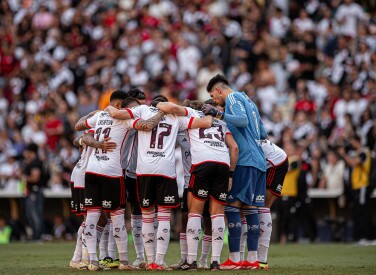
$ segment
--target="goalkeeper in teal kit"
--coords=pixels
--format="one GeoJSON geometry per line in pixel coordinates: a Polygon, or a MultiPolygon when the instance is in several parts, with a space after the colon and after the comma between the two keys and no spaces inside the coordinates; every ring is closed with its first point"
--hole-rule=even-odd
{"type": "Polygon", "coordinates": [[[202,111],[206,114],[211,115],[216,118],[225,121],[239,148],[239,155],[236,168],[233,172],[233,180],[231,189],[228,193],[227,200],[228,204],[225,208],[225,213],[228,219],[229,241],[230,255],[228,260],[220,265],[222,270],[231,269],[258,269],[259,265],[257,257],[258,240],[260,229],[257,207],[264,206],[266,187],[266,162],[260,141],[267,138],[266,131],[261,121],[257,106],[249,99],[245,93],[233,91],[229,86],[228,82],[224,76],[218,74],[210,80],[207,86],[207,90],[216,103],[225,108],[225,113],[221,112],[210,105],[204,105],[202,111]],[[246,261],[240,262],[240,255],[241,221],[240,210],[246,218],[248,231],[247,236],[248,256],[246,261]]]}

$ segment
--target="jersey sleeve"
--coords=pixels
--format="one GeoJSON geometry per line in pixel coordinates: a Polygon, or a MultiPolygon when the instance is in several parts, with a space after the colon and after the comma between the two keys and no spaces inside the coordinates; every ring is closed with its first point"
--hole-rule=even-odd
{"type": "Polygon", "coordinates": [[[148,106],[144,105],[141,105],[134,107],[130,109],[128,108],[124,109],[128,111],[131,116],[132,120],[134,118],[140,118],[142,115],[146,107],[148,106]]]}
{"type": "Polygon", "coordinates": [[[186,116],[189,117],[193,116],[195,112],[195,110],[189,107],[184,107],[186,111],[186,116]]]}
{"type": "Polygon", "coordinates": [[[181,131],[185,130],[190,129],[190,127],[193,121],[194,117],[189,117],[191,118],[185,117],[178,117],[179,123],[179,131],[181,131]]]}
{"type": "Polygon", "coordinates": [[[227,96],[226,105],[229,104],[229,108],[226,108],[226,113],[225,114],[224,121],[225,121],[237,127],[245,128],[248,124],[249,123],[247,115],[244,104],[241,100],[237,99],[235,95],[232,93],[227,96]],[[229,111],[228,113],[227,111],[228,109],[229,111]]]}
{"type": "Polygon", "coordinates": [[[128,119],[122,120],[122,124],[128,129],[134,129],[133,126],[135,124],[137,124],[135,123],[141,119],[139,118],[130,118],[132,119],[128,119]]]}
{"type": "Polygon", "coordinates": [[[134,118],[132,119],[128,119],[123,121],[123,124],[129,129],[135,129],[135,127],[136,123],[142,118],[134,118]]]}
{"type": "Polygon", "coordinates": [[[87,119],[86,119],[85,123],[88,128],[95,128],[96,123],[98,118],[98,116],[100,112],[98,112],[91,117],[87,119]]]}

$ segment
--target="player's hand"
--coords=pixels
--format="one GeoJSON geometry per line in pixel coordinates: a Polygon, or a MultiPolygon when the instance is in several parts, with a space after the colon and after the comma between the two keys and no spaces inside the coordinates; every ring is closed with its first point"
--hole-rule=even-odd
{"type": "Polygon", "coordinates": [[[223,119],[225,114],[222,112],[216,109],[212,106],[209,104],[204,104],[201,109],[204,114],[206,115],[210,115],[217,119],[221,120],[223,119]]]}
{"type": "Polygon", "coordinates": [[[100,148],[105,151],[114,151],[112,150],[116,149],[117,145],[115,142],[109,142],[110,138],[109,136],[108,138],[104,138],[103,142],[102,140],[101,142],[101,146],[100,148]]]}
{"type": "Polygon", "coordinates": [[[231,190],[232,186],[233,179],[231,178],[229,178],[228,192],[231,190]]]}
{"type": "Polygon", "coordinates": [[[112,106],[109,106],[105,108],[104,111],[108,112],[111,117],[114,115],[114,111],[115,113],[117,109],[116,108],[112,106]]]}

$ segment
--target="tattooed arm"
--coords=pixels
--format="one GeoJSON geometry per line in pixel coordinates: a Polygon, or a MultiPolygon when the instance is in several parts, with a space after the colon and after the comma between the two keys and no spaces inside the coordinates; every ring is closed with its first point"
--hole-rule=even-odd
{"type": "Polygon", "coordinates": [[[111,151],[115,149],[116,149],[116,143],[114,142],[109,142],[110,137],[106,138],[105,137],[103,141],[98,141],[94,138],[94,134],[91,132],[88,133],[82,137],[82,143],[86,144],[87,146],[95,148],[99,148],[106,151],[111,151]]]}
{"type": "Polygon", "coordinates": [[[88,129],[88,126],[86,124],[86,120],[91,117],[95,115],[100,110],[96,110],[81,118],[80,119],[76,124],[75,126],[75,130],[78,131],[82,131],[88,129]]]}
{"type": "Polygon", "coordinates": [[[139,130],[146,131],[150,131],[155,127],[156,127],[162,118],[164,117],[165,113],[161,111],[159,111],[156,115],[152,117],[147,120],[141,120],[143,119],[136,120],[136,124],[133,127],[134,129],[139,130]]]}

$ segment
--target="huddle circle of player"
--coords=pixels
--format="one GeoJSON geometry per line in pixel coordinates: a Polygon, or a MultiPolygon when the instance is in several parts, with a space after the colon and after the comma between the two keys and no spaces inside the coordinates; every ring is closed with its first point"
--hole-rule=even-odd
{"type": "Polygon", "coordinates": [[[194,270],[201,269],[220,270],[243,269],[268,269],[267,257],[272,227],[270,207],[281,194],[284,178],[288,170],[288,161],[286,153],[276,145],[269,141],[256,106],[245,93],[232,90],[225,76],[218,74],[209,81],[206,89],[212,98],[205,103],[185,100],[182,106],[171,103],[162,95],[154,97],[151,106],[145,105],[145,95],[136,87],[126,92],[119,90],[112,93],[109,106],[105,110],[92,112],[79,120],[75,127],[77,131],[84,131],[82,136],[75,138],[74,143],[81,151],[81,156],[72,172],[71,178],[72,198],[71,203],[72,211],[85,217],[79,229],[74,253],[69,267],[94,271],[115,268],[122,270],[194,270]],[[169,245],[171,209],[179,207],[182,211],[182,230],[180,234],[180,262],[169,267],[164,260],[169,245]],[[181,148],[185,182],[183,198],[179,198],[175,162],[175,151],[177,147],[181,148]],[[125,224],[125,209],[127,201],[131,209],[131,232],[137,258],[132,262],[128,257],[128,235],[125,224]],[[220,262],[226,226],[225,215],[227,219],[229,258],[224,262],[220,262]],[[202,243],[201,257],[197,259],[200,236],[202,243]],[[249,252],[245,258],[245,246],[249,252]],[[212,256],[208,262],[210,248],[212,256]]]}

